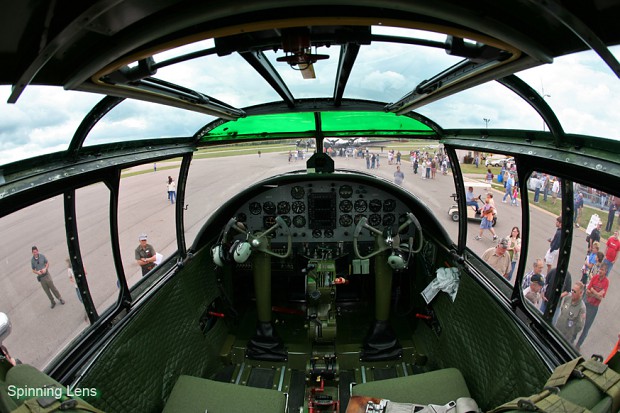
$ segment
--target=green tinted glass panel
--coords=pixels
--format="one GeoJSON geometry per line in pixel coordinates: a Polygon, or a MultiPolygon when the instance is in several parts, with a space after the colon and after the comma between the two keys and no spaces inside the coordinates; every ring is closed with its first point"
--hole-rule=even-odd
{"type": "MultiPolygon", "coordinates": [[[[418,120],[405,116],[398,116],[392,113],[376,112],[323,112],[321,116],[321,124],[324,135],[332,137],[345,136],[389,136],[434,135],[433,130],[418,120]]],[[[210,141],[255,139],[260,138],[315,137],[315,125],[314,112],[298,113],[250,116],[233,121],[225,122],[213,128],[202,137],[203,142],[210,141]]]]}
{"type": "Polygon", "coordinates": [[[349,133],[353,132],[357,134],[366,135],[392,135],[415,134],[427,134],[432,133],[432,129],[415,119],[405,116],[398,116],[392,113],[376,112],[326,112],[322,114],[322,127],[326,136],[336,136],[342,132],[349,133]]]}

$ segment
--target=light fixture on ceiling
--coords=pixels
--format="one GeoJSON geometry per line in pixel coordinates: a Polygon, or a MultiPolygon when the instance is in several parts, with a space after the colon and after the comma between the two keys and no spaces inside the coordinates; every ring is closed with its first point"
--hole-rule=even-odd
{"type": "Polygon", "coordinates": [[[306,28],[295,28],[282,30],[282,47],[286,55],[277,58],[277,62],[287,62],[293,69],[301,71],[302,75],[304,79],[312,79],[316,78],[313,64],[320,60],[328,59],[330,55],[312,53],[309,30],[306,28]]]}

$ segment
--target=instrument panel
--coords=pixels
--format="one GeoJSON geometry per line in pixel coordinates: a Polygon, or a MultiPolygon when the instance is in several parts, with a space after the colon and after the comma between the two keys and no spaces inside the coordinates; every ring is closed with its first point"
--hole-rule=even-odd
{"type": "MultiPolygon", "coordinates": [[[[376,188],[365,184],[350,183],[346,181],[328,181],[320,180],[266,187],[262,193],[254,197],[235,213],[237,220],[244,223],[253,231],[263,231],[274,225],[276,216],[280,215],[289,226],[293,241],[314,242],[331,242],[352,240],[356,225],[365,216],[368,220],[368,224],[379,229],[397,226],[406,220],[406,213],[410,212],[403,203],[383,189],[376,188]]],[[[273,241],[285,241],[284,231],[278,229],[274,234],[273,241]]],[[[367,231],[362,231],[359,241],[370,241],[375,238],[367,231]]]]}

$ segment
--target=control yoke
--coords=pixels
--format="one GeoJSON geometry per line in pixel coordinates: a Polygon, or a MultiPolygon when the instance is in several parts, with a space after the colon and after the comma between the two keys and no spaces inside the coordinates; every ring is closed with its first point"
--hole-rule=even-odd
{"type": "Polygon", "coordinates": [[[254,234],[251,230],[237,224],[232,226],[233,229],[242,234],[246,234],[246,241],[238,244],[234,253],[236,262],[243,262],[248,259],[251,252],[257,250],[278,258],[286,258],[292,253],[292,238],[290,228],[281,216],[277,216],[275,219],[276,223],[263,232],[254,234]],[[279,254],[271,250],[268,235],[281,228],[287,237],[287,249],[283,254],[279,254]]]}
{"type": "Polygon", "coordinates": [[[413,224],[416,230],[413,236],[409,237],[408,244],[405,244],[410,255],[418,252],[422,249],[423,241],[423,236],[421,226],[416,217],[409,211],[406,219],[398,228],[394,235],[390,228],[386,228],[382,231],[372,226],[367,223],[367,218],[363,217],[358,223],[355,229],[353,243],[355,255],[361,259],[367,259],[376,255],[386,250],[391,250],[395,253],[403,250],[401,245],[400,232],[404,230],[408,225],[413,224]],[[359,252],[358,243],[358,238],[363,228],[367,229],[374,235],[377,242],[375,250],[364,256],[359,252]],[[414,238],[418,236],[418,245],[414,250],[414,238]]]}

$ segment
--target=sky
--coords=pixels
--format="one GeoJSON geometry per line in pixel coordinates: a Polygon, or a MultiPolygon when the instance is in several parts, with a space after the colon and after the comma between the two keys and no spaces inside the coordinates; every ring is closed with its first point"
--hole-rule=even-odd
{"type": "MultiPolygon", "coordinates": [[[[554,64],[541,66],[516,74],[543,95],[560,120],[566,132],[620,139],[620,127],[617,121],[617,99],[620,94],[620,81],[592,51],[555,59],[554,64]]],[[[6,104],[11,86],[0,86],[0,165],[43,154],[65,150],[82,119],[103,96],[48,87],[31,86],[26,89],[16,104],[6,104]]],[[[392,103],[414,88],[417,84],[459,60],[440,50],[426,49],[414,54],[400,45],[374,44],[362,48],[345,92],[345,97],[379,100],[392,103]]],[[[544,129],[543,121],[530,106],[497,82],[491,82],[416,110],[446,128],[482,128],[488,118],[490,128],[544,129]]],[[[190,85],[197,90],[238,107],[279,100],[279,96],[237,55],[222,57],[211,56],[187,63],[182,67],[160,69],[156,76],[183,85],[190,85]],[[210,64],[215,59],[219,61],[217,65],[210,64]]],[[[132,139],[148,139],[172,136],[191,136],[202,126],[211,121],[213,117],[142,102],[123,102],[94,127],[85,145],[132,139]]],[[[299,73],[275,61],[276,54],[268,55],[285,80],[291,82],[291,90],[295,97],[332,96],[333,80],[337,65],[338,46],[318,51],[330,54],[330,59],[315,64],[316,80],[302,80],[299,73]]],[[[204,43],[185,47],[190,50],[206,47],[204,43]]],[[[157,62],[173,55],[169,52],[156,57],[157,62]]],[[[611,52],[620,59],[620,47],[613,47],[611,52]]]]}

